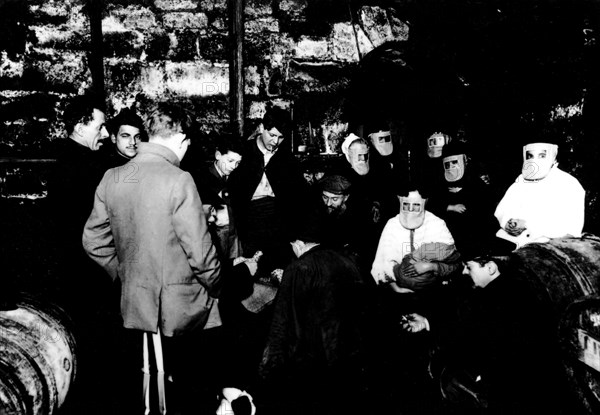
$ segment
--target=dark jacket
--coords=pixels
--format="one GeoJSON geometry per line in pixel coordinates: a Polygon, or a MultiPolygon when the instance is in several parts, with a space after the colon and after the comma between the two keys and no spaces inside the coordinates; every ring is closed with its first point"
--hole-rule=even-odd
{"type": "Polygon", "coordinates": [[[295,225],[302,214],[306,213],[305,209],[309,203],[310,196],[308,185],[304,179],[299,163],[287,147],[281,146],[274,154],[265,168],[263,155],[258,146],[255,138],[247,142],[242,159],[238,167],[230,176],[229,183],[233,210],[236,216],[238,229],[242,239],[245,235],[248,219],[248,209],[253,195],[265,171],[275,196],[276,204],[276,213],[281,222],[285,233],[289,234],[295,231],[295,225]]]}

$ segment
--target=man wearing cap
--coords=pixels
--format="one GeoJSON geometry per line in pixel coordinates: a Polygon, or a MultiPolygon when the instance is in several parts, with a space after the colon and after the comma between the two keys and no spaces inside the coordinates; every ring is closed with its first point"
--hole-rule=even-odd
{"type": "Polygon", "coordinates": [[[374,234],[369,234],[369,223],[363,215],[358,214],[357,208],[351,195],[351,183],[343,176],[334,174],[326,176],[318,182],[322,204],[320,211],[320,221],[322,228],[322,242],[324,246],[337,249],[342,249],[347,253],[355,255],[360,263],[370,266],[378,236],[374,234]]]}
{"type": "Polygon", "coordinates": [[[522,172],[508,189],[496,209],[494,214],[501,228],[496,235],[501,238],[513,242],[517,248],[531,242],[545,242],[552,238],[570,236],[577,237],[581,236],[584,223],[585,199],[585,192],[578,180],[569,174],[558,168],[557,158],[558,146],[552,143],[543,142],[530,142],[523,147],[523,161],[522,172]]]}
{"type": "Polygon", "coordinates": [[[283,406],[277,413],[296,414],[324,414],[360,412],[357,407],[361,390],[361,355],[364,297],[364,285],[359,268],[353,260],[336,250],[328,249],[321,244],[321,231],[315,218],[305,216],[300,229],[290,242],[297,259],[285,269],[276,299],[273,317],[259,372],[266,390],[266,399],[278,398],[283,406]]]}

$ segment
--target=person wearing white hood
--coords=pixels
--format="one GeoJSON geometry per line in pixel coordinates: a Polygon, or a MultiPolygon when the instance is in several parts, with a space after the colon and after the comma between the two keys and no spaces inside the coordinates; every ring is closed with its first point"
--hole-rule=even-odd
{"type": "Polygon", "coordinates": [[[580,237],[584,224],[585,198],[585,191],[577,179],[559,168],[556,160],[558,151],[558,145],[545,141],[535,142],[531,141],[523,147],[523,161],[522,172],[508,189],[496,209],[494,214],[498,221],[500,228],[496,234],[500,238],[513,242],[517,248],[532,242],[546,242],[552,238],[569,236],[580,237]]]}
{"type": "Polygon", "coordinates": [[[388,284],[395,292],[404,293],[423,290],[436,286],[460,267],[460,256],[456,250],[454,240],[444,221],[426,210],[426,195],[420,185],[408,183],[399,191],[398,196],[400,203],[400,212],[388,221],[381,235],[371,271],[371,274],[377,284],[388,284]]]}

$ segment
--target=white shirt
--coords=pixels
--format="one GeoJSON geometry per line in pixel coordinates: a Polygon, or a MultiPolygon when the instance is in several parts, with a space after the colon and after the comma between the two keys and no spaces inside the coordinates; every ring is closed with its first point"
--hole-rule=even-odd
{"type": "MultiPolygon", "coordinates": [[[[400,264],[404,256],[412,252],[410,241],[410,230],[403,227],[400,221],[400,214],[388,220],[382,232],[374,261],[372,267],[371,274],[377,283],[395,281],[393,269],[396,262],[400,264]]],[[[426,210],[423,224],[418,228],[414,230],[414,234],[413,245],[416,250],[420,245],[426,243],[444,243],[450,245],[454,245],[454,240],[444,221],[426,210]]]]}
{"type": "MultiPolygon", "coordinates": [[[[268,196],[273,198],[275,195],[266,175],[266,171],[264,171],[260,181],[251,199],[254,200],[268,196]]],[[[270,152],[265,148],[261,145],[260,141],[257,136],[256,143],[259,149],[263,155],[265,168],[275,152],[270,152]]]]}
{"type": "Polygon", "coordinates": [[[536,241],[544,241],[550,238],[569,236],[580,237],[584,223],[585,201],[585,191],[576,178],[554,166],[545,178],[538,181],[525,181],[520,174],[516,180],[508,189],[496,209],[495,215],[502,230],[510,219],[522,219],[526,221],[526,229],[520,237],[519,245],[536,241]]]}

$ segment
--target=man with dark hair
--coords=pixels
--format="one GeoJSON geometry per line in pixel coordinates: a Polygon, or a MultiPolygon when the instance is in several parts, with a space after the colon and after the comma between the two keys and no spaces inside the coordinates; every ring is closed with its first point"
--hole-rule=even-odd
{"type": "MultiPolygon", "coordinates": [[[[53,255],[57,267],[48,273],[55,276],[44,290],[44,294],[56,296],[56,300],[73,318],[78,331],[78,364],[82,370],[78,380],[82,390],[101,390],[103,383],[95,374],[110,361],[110,354],[99,352],[99,348],[109,329],[112,316],[118,318],[104,298],[110,297],[113,288],[105,276],[104,271],[87,256],[81,245],[81,233],[94,203],[94,192],[106,168],[106,158],[100,149],[109,135],[105,127],[104,103],[93,95],[82,95],[71,98],[63,114],[67,137],[54,141],[56,161],[48,179],[47,212],[49,241],[53,242],[47,248],[53,255]],[[83,295],[94,291],[94,295],[83,295]]],[[[102,348],[112,350],[112,337],[103,342],[102,348]]],[[[87,398],[93,402],[93,395],[87,398]]]]}
{"type": "Polygon", "coordinates": [[[367,272],[371,265],[373,247],[365,236],[369,228],[369,222],[367,218],[359,214],[353,200],[351,183],[343,176],[332,174],[324,177],[317,183],[322,202],[320,213],[320,224],[322,228],[322,242],[324,246],[341,250],[356,257],[362,269],[367,272]]]}
{"type": "MultiPolygon", "coordinates": [[[[159,374],[162,367],[161,337],[166,336],[167,368],[172,365],[171,372],[177,384],[177,376],[186,376],[191,363],[187,358],[194,356],[193,340],[202,330],[221,325],[217,302],[221,287],[220,264],[211,238],[198,191],[190,174],[178,168],[190,144],[189,136],[190,118],[181,108],[168,104],[159,104],[148,114],[145,125],[149,138],[149,143],[140,143],[137,156],[123,167],[133,166],[133,174],[124,177],[119,167],[108,170],[97,188],[94,206],[83,232],[83,244],[89,256],[104,268],[113,280],[119,278],[122,284],[121,311],[124,327],[139,332],[139,341],[152,335],[159,374]]],[[[159,378],[159,405],[164,392],[159,378]]]]}
{"type": "Polygon", "coordinates": [[[111,140],[114,146],[109,153],[109,167],[114,167],[122,165],[137,155],[137,147],[140,141],[146,141],[143,124],[143,120],[131,109],[125,108],[120,111],[118,115],[111,119],[107,124],[111,140]]]}
{"type": "Polygon", "coordinates": [[[276,106],[268,109],[265,115],[248,141],[238,168],[231,174],[229,182],[233,210],[236,216],[239,234],[244,256],[249,257],[259,250],[265,254],[264,260],[270,261],[274,264],[273,268],[283,268],[291,259],[292,254],[286,242],[288,234],[293,231],[298,218],[305,209],[309,196],[309,190],[304,178],[299,164],[292,154],[289,146],[283,144],[291,132],[291,121],[288,112],[276,106]]]}
{"type": "Polygon", "coordinates": [[[222,258],[234,259],[242,254],[235,221],[235,216],[232,208],[229,187],[229,176],[239,165],[242,160],[242,145],[239,138],[227,135],[219,137],[215,147],[214,160],[207,166],[191,171],[197,186],[211,191],[221,199],[223,203],[215,208],[215,232],[218,237],[218,247],[222,258]]]}
{"type": "Polygon", "coordinates": [[[59,216],[56,220],[64,230],[63,239],[68,240],[73,245],[79,246],[81,230],[93,203],[95,189],[101,178],[104,171],[105,161],[99,150],[109,135],[105,127],[105,115],[102,110],[103,106],[94,96],[77,96],[66,106],[63,119],[66,127],[67,139],[57,141],[57,166],[48,184],[48,199],[54,208],[52,213],[59,216]]]}
{"type": "Polygon", "coordinates": [[[443,397],[461,413],[507,414],[560,413],[560,386],[558,346],[542,305],[525,281],[509,270],[510,258],[486,255],[467,257],[463,273],[469,276],[475,288],[471,294],[458,303],[456,310],[445,309],[426,317],[414,313],[407,316],[403,326],[409,332],[432,331],[437,343],[436,366],[442,368],[439,379],[443,397]]]}
{"type": "Polygon", "coordinates": [[[321,233],[318,223],[305,215],[300,220],[303,226],[292,240],[291,245],[297,259],[285,269],[277,295],[273,317],[259,372],[266,387],[266,399],[282,406],[278,413],[295,414],[321,414],[360,413],[362,382],[362,337],[364,305],[364,285],[360,271],[355,261],[339,252],[320,245],[321,233]]]}

